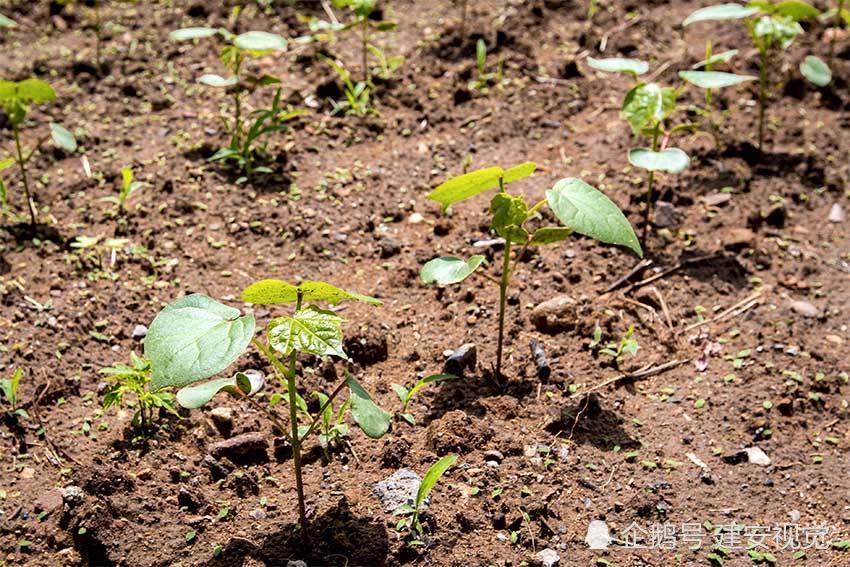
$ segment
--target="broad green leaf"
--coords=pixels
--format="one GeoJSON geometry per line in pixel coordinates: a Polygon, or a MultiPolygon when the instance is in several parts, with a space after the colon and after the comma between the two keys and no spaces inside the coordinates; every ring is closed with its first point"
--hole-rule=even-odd
{"type": "Polygon", "coordinates": [[[671,88],[662,88],[657,83],[639,84],[628,92],[624,100],[621,112],[621,117],[628,122],[635,134],[641,134],[647,129],[653,128],[672,113],[675,108],[676,90],[671,88]]]}
{"type": "Polygon", "coordinates": [[[429,199],[439,202],[444,210],[453,204],[494,188],[498,187],[500,176],[505,184],[524,178],[532,174],[536,168],[536,164],[527,162],[506,170],[500,167],[493,167],[479,170],[461,175],[448,180],[443,183],[427,195],[429,199]]]}
{"type": "Polygon", "coordinates": [[[804,31],[800,24],[788,17],[776,16],[763,16],[756,21],[753,28],[753,32],[759,42],[761,42],[768,49],[776,45],[784,50],[789,48],[793,43],[797,35],[803,33],[804,31]]]}
{"type": "Polygon", "coordinates": [[[236,36],[233,42],[236,47],[242,50],[254,52],[262,52],[278,50],[285,50],[287,46],[287,41],[282,37],[276,34],[260,31],[249,31],[236,36]]]}
{"type": "Polygon", "coordinates": [[[294,351],[314,354],[318,356],[334,355],[347,360],[348,356],[343,350],[343,339],[341,325],[344,319],[331,311],[326,311],[312,305],[296,312],[293,316],[276,318],[269,322],[267,331],[270,345],[285,357],[294,351]]]}
{"type": "Polygon", "coordinates": [[[0,13],[0,28],[6,28],[17,27],[17,23],[13,20],[7,17],[0,13]]]}
{"type": "Polygon", "coordinates": [[[807,3],[800,0],[785,0],[773,6],[773,11],[779,15],[788,17],[796,21],[812,18],[816,18],[820,15],[820,11],[816,8],[807,3]]]}
{"type": "Polygon", "coordinates": [[[422,268],[420,274],[422,282],[426,284],[435,283],[442,285],[457,283],[462,281],[474,272],[484,260],[484,256],[480,255],[474,255],[467,261],[451,256],[445,256],[433,259],[426,263],[422,268]]]}
{"type": "Polygon", "coordinates": [[[346,382],[349,388],[351,403],[351,413],[354,420],[368,437],[376,439],[381,437],[388,431],[393,414],[382,409],[374,402],[369,394],[351,374],[346,371],[346,382]]]}
{"type": "Polygon", "coordinates": [[[174,41],[181,41],[197,39],[211,37],[215,35],[220,31],[216,28],[204,27],[190,27],[176,30],[170,33],[169,38],[174,41]]]}
{"type": "Polygon", "coordinates": [[[528,241],[528,234],[522,225],[528,217],[528,208],[523,198],[509,195],[504,192],[498,192],[491,201],[490,211],[493,216],[492,227],[498,235],[512,242],[523,244],[528,241]]]}
{"type": "Polygon", "coordinates": [[[325,301],[332,305],[336,305],[342,301],[349,300],[362,301],[374,305],[382,305],[381,301],[375,298],[361,294],[344,290],[324,282],[314,281],[304,281],[298,287],[281,280],[267,279],[253,283],[242,292],[242,300],[250,303],[266,305],[292,303],[297,302],[297,295],[300,289],[302,296],[302,301],[325,301]]]}
{"type": "Polygon", "coordinates": [[[425,474],[422,481],[419,486],[417,493],[415,507],[417,511],[419,510],[433,488],[441,477],[450,467],[454,465],[457,460],[458,456],[454,454],[450,454],[440,459],[431,466],[425,474]]]}
{"type": "Polygon", "coordinates": [[[38,103],[50,102],[56,99],[56,95],[54,89],[46,82],[36,79],[28,79],[17,83],[17,96],[21,99],[38,103]]]}
{"type": "Polygon", "coordinates": [[[179,405],[187,409],[196,409],[201,407],[208,403],[217,393],[226,388],[235,386],[235,379],[232,377],[224,377],[184,387],[177,392],[176,398],[179,405]]]}
{"type": "Polygon", "coordinates": [[[608,72],[615,72],[626,73],[634,75],[642,75],[650,69],[648,63],[640,60],[624,58],[616,58],[596,59],[588,56],[587,61],[589,66],[597,70],[608,72]]]}
{"type": "Polygon", "coordinates": [[[541,227],[534,232],[530,241],[530,244],[535,245],[546,245],[564,240],[572,234],[572,229],[565,227],[541,227]]]}
{"type": "Polygon", "coordinates": [[[731,20],[741,19],[749,17],[759,12],[758,8],[749,7],[735,3],[726,3],[699,9],[690,14],[682,23],[683,27],[691,24],[704,21],[731,20]]]}
{"type": "Polygon", "coordinates": [[[604,194],[578,178],[564,178],[557,182],[554,187],[546,192],[547,200],[556,217],[566,226],[576,232],[606,243],[624,246],[635,252],[639,257],[643,256],[639,242],[629,222],[617,206],[604,194]]]}
{"type": "Polygon", "coordinates": [[[701,61],[692,66],[693,69],[697,69],[705,67],[708,65],[714,65],[720,63],[728,63],[740,50],[734,49],[712,55],[708,58],[701,61]]]}
{"type": "Polygon", "coordinates": [[[757,77],[749,75],[740,75],[726,72],[708,71],[679,71],[679,76],[686,81],[698,87],[706,89],[714,89],[732,86],[757,79],[757,77]]]}
{"type": "Polygon", "coordinates": [[[638,148],[629,150],[628,159],[631,164],[638,167],[652,171],[663,171],[671,173],[679,173],[688,167],[689,163],[689,157],[685,152],[677,148],[670,148],[660,151],[654,151],[648,148],[638,148]]]}
{"type": "Polygon", "coordinates": [[[819,87],[825,87],[831,82],[832,78],[831,70],[825,62],[816,56],[808,55],[800,65],[800,71],[807,80],[819,87]]]}
{"type": "Polygon", "coordinates": [[[75,138],[72,133],[59,124],[51,122],[49,125],[51,132],[51,136],[55,144],[69,152],[74,152],[77,148],[77,143],[75,138]]]}
{"type": "Polygon", "coordinates": [[[193,294],[177,300],[161,310],[152,323],[144,342],[144,355],[151,361],[153,374],[151,384],[152,391],[168,387],[180,387],[203,380],[225,369],[239,357],[253,337],[255,322],[254,316],[240,314],[239,310],[222,304],[202,294],[193,294]]]}
{"type": "Polygon", "coordinates": [[[205,85],[217,88],[225,88],[233,86],[239,83],[239,78],[235,76],[227,78],[222,77],[216,74],[205,74],[198,78],[198,82],[205,85]]]}

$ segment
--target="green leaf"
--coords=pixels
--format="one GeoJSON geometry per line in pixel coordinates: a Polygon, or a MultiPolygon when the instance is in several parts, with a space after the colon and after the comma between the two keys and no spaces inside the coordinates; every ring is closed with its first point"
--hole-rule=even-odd
{"type": "Polygon", "coordinates": [[[720,63],[728,63],[740,50],[734,49],[712,55],[708,58],[699,62],[692,66],[693,70],[704,67],[708,65],[714,65],[720,63]]]}
{"type": "Polygon", "coordinates": [[[528,233],[522,226],[528,217],[528,208],[523,198],[512,196],[504,192],[499,192],[492,199],[490,205],[490,211],[493,216],[492,227],[498,235],[512,242],[523,244],[528,241],[528,233]]]}
{"type": "Polygon", "coordinates": [[[643,256],[639,242],[629,222],[617,206],[604,194],[578,178],[565,178],[557,182],[554,187],[545,193],[550,207],[560,222],[577,233],[588,236],[605,243],[624,246],[635,252],[639,257],[643,256]]]}
{"type": "Polygon", "coordinates": [[[531,175],[536,170],[536,164],[527,162],[506,170],[500,167],[493,167],[479,170],[461,175],[447,180],[427,195],[428,198],[441,204],[444,210],[453,204],[494,188],[498,187],[500,176],[505,184],[513,182],[531,175]]]}
{"type": "Polygon", "coordinates": [[[30,102],[41,103],[55,101],[56,95],[54,89],[46,82],[36,79],[28,79],[18,82],[0,81],[0,101],[4,102],[15,101],[15,100],[26,103],[30,102]]]}
{"type": "MultiPolygon", "coordinates": [[[[415,395],[417,393],[428,384],[449,380],[457,378],[454,374],[432,374],[420,380],[411,388],[406,397],[408,400],[412,399],[415,395]]],[[[396,391],[397,395],[398,391],[396,391]]]]}
{"type": "Polygon", "coordinates": [[[283,355],[287,356],[294,351],[314,354],[318,356],[335,355],[348,361],[348,357],[343,350],[341,325],[344,319],[331,311],[326,311],[312,305],[296,312],[293,316],[276,318],[269,322],[267,331],[270,345],[283,355]]]}
{"type": "Polygon", "coordinates": [[[565,227],[542,227],[535,230],[529,243],[533,245],[546,245],[564,240],[572,234],[572,229],[565,227]]]}
{"type": "Polygon", "coordinates": [[[239,78],[235,76],[227,78],[222,77],[216,74],[205,74],[197,79],[198,82],[205,85],[217,88],[227,88],[239,84],[239,78]]]}
{"type": "Polygon", "coordinates": [[[252,284],[241,293],[243,301],[255,304],[267,305],[293,303],[297,301],[297,295],[300,290],[302,297],[302,301],[326,301],[332,306],[346,300],[362,301],[374,305],[382,305],[381,301],[375,298],[354,292],[344,290],[324,282],[307,280],[296,286],[278,279],[265,279],[252,284]]]}
{"type": "Polygon", "coordinates": [[[419,510],[433,488],[441,477],[450,467],[454,465],[457,460],[458,456],[453,453],[442,458],[433,464],[424,475],[423,479],[418,488],[415,504],[416,511],[419,510]]]}
{"type": "Polygon", "coordinates": [[[817,18],[820,14],[819,10],[807,3],[799,0],[785,0],[775,5],[773,9],[775,13],[792,19],[796,21],[812,18],[817,18]]]}
{"type": "Polygon", "coordinates": [[[374,402],[369,394],[351,374],[346,371],[346,382],[349,388],[351,399],[351,413],[354,420],[367,436],[374,439],[380,438],[388,431],[393,414],[382,409],[374,402]]]}
{"type": "Polygon", "coordinates": [[[588,56],[587,61],[589,66],[597,70],[606,72],[625,73],[637,76],[646,73],[649,69],[649,63],[640,60],[624,58],[616,58],[596,59],[588,56]]]}
{"type": "Polygon", "coordinates": [[[392,382],[391,387],[398,397],[400,401],[404,404],[409,398],[409,391],[403,386],[392,382]]]}
{"type": "Polygon", "coordinates": [[[237,35],[233,42],[236,47],[242,50],[253,52],[263,52],[279,50],[285,50],[287,46],[287,40],[276,34],[260,31],[250,31],[237,35]]]}
{"type": "Polygon", "coordinates": [[[184,387],[177,392],[176,397],[177,401],[181,407],[188,409],[196,409],[201,407],[208,403],[217,393],[226,388],[233,388],[236,380],[232,377],[226,377],[211,380],[209,381],[184,387]]]}
{"type": "Polygon", "coordinates": [[[761,11],[757,8],[749,7],[734,3],[726,3],[699,9],[690,14],[682,23],[683,27],[695,23],[705,21],[728,20],[744,19],[753,15],[761,11]]]}
{"type": "Polygon", "coordinates": [[[756,80],[756,76],[746,75],[740,75],[726,72],[708,71],[679,71],[679,76],[686,81],[698,87],[706,89],[714,89],[727,87],[737,85],[746,82],[756,80]]]}
{"type": "Polygon", "coordinates": [[[9,158],[0,159],[0,171],[2,171],[16,164],[17,163],[15,159],[11,157],[7,157],[9,158]]]}
{"type": "Polygon", "coordinates": [[[17,27],[17,23],[13,20],[7,17],[0,13],[0,28],[8,28],[17,27]]]}
{"type": "Polygon", "coordinates": [[[756,38],[763,44],[765,48],[770,48],[775,44],[784,50],[789,48],[793,43],[797,35],[803,33],[804,31],[800,24],[788,17],[774,16],[763,16],[757,20],[753,28],[753,32],[756,38]]]}
{"type": "Polygon", "coordinates": [[[688,167],[689,163],[689,157],[685,152],[677,148],[670,148],[660,151],[654,151],[648,148],[637,148],[629,150],[628,157],[629,163],[635,166],[652,171],[664,171],[670,173],[679,173],[688,167]]]}
{"type": "Polygon", "coordinates": [[[810,82],[819,87],[825,87],[832,81],[832,72],[825,62],[816,56],[808,55],[800,65],[800,70],[803,76],[810,82]]]}
{"type": "Polygon", "coordinates": [[[442,285],[457,283],[462,281],[474,272],[484,260],[484,256],[480,255],[474,255],[467,261],[451,256],[445,256],[433,259],[425,264],[421,270],[420,275],[422,282],[426,284],[435,283],[442,285]]]}
{"type": "Polygon", "coordinates": [[[183,41],[211,37],[219,33],[219,28],[201,27],[190,27],[176,30],[170,33],[169,38],[174,41],[183,41]]]}
{"type": "Polygon", "coordinates": [[[51,136],[55,144],[69,152],[74,152],[77,148],[77,143],[75,138],[72,133],[59,124],[51,122],[49,125],[51,132],[51,136]]]}
{"type": "Polygon", "coordinates": [[[144,342],[144,354],[152,363],[152,376],[151,387],[153,391],[168,387],[180,387],[203,380],[225,369],[239,357],[253,337],[255,322],[254,317],[249,315],[242,316],[238,309],[226,306],[202,294],[193,294],[177,300],[161,310],[152,323],[144,342]]]}
{"type": "Polygon", "coordinates": [[[676,90],[669,88],[662,88],[657,83],[639,84],[628,92],[624,100],[621,112],[621,117],[628,122],[635,134],[640,134],[646,129],[653,128],[672,113],[675,108],[676,90]]]}

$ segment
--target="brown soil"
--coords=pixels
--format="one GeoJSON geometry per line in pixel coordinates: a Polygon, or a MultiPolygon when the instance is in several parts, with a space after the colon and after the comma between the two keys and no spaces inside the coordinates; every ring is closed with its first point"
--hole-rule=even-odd
{"type": "MultiPolygon", "coordinates": [[[[628,78],[597,75],[585,65],[586,55],[647,58],[666,84],[699,59],[711,25],[682,30],[678,23],[703,1],[606,2],[591,25],[581,1],[471,1],[467,42],[452,34],[459,12],[448,0],[391,2],[383,17],[400,21],[398,31],[379,37],[388,52],[408,58],[396,79],[376,90],[377,116],[330,118],[326,104],[271,143],[273,174],[251,185],[234,185],[234,173],[204,159],[228,142],[218,119],[224,96],[193,82],[202,72],[221,72],[211,42],[180,46],[167,40],[168,31],[191,25],[226,25],[230,8],[215,2],[106,3],[106,76],[91,66],[94,42],[90,10],[44,2],[0,2],[0,10],[22,26],[2,33],[3,78],[42,77],[52,82],[61,96],[34,116],[36,139],[52,117],[76,132],[95,176],[85,177],[78,157],[48,149],[32,163],[41,217],[47,225],[36,238],[7,220],[0,238],[0,359],[3,376],[26,369],[20,395],[30,417],[0,424],[0,564],[36,566],[286,565],[293,558],[315,565],[521,565],[548,546],[568,565],[709,565],[711,536],[698,548],[591,551],[583,541],[590,521],[605,520],[616,538],[633,522],[646,529],[657,523],[830,526],[829,541],[850,540],[848,390],[850,235],[846,222],[827,222],[833,204],[848,208],[848,46],[846,30],[839,30],[833,86],[818,90],[800,81],[797,65],[809,51],[827,57],[829,27],[813,22],[775,70],[765,157],[755,153],[755,86],[720,93],[718,105],[734,109],[721,130],[719,147],[705,134],[688,135],[678,142],[694,159],[682,175],[659,175],[659,216],[647,249],[654,265],[634,275],[632,283],[684,263],[650,284],[604,292],[637,262],[630,254],[579,237],[525,256],[515,277],[508,312],[506,388],[492,386],[497,291],[483,279],[440,290],[419,284],[418,268],[437,254],[470,255],[473,241],[489,239],[485,197],[460,205],[448,219],[424,195],[471,156],[472,168],[534,160],[540,171],[517,187],[535,201],[560,177],[580,176],[607,192],[639,226],[645,176],[627,166],[626,151],[635,143],[617,112],[628,78]],[[353,429],[348,450],[309,453],[306,474],[312,542],[299,541],[292,464],[285,454],[249,463],[204,464],[209,445],[222,439],[206,409],[167,419],[147,443],[133,441],[129,411],[101,412],[98,370],[142,349],[132,329],[149,322],[163,305],[189,292],[201,292],[237,306],[240,289],[262,277],[322,279],[384,299],[384,307],[346,305],[347,335],[361,346],[352,369],[386,409],[399,406],[390,385],[442,370],[445,350],[476,342],[479,364],[466,378],[426,389],[410,406],[418,425],[395,422],[389,435],[376,443],[353,429]],[[371,488],[402,466],[420,472],[449,451],[460,458],[432,495],[424,546],[408,547],[371,488]],[[467,92],[478,36],[491,45],[490,66],[502,57],[507,85],[484,95],[467,92]],[[589,348],[595,322],[611,342],[634,324],[641,350],[618,370],[589,348]],[[578,302],[570,320],[554,333],[539,333],[531,321],[531,307],[564,293],[578,302]],[[147,186],[133,200],[127,220],[118,220],[100,198],[115,194],[121,167],[130,163],[147,186]],[[129,238],[112,265],[108,253],[80,254],[69,243],[80,235],[129,238]],[[642,379],[621,380],[588,396],[572,396],[627,371],[677,360],[685,363],[642,379]],[[553,371],[540,381],[528,344],[540,340],[553,371]],[[757,445],[772,459],[769,467],[748,463],[737,452],[757,445]],[[692,329],[702,319],[711,320],[758,291],[757,298],[729,316],[692,329]],[[725,186],[732,190],[729,202],[706,205],[725,186]],[[486,463],[485,452],[496,450],[503,457],[496,467],[486,463]]],[[[310,46],[253,65],[283,78],[284,95],[296,104],[334,89],[330,72],[310,46]]],[[[296,36],[307,32],[286,1],[265,16],[249,8],[239,26],[296,36]]],[[[272,443],[271,426],[252,406],[221,396],[212,404],[235,409],[233,435],[259,431],[272,443]]],[[[740,25],[716,26],[715,50],[742,46],[734,71],[758,73],[740,25]]],[[[773,549],[779,565],[849,565],[850,553],[831,547],[794,560],[789,550],[773,549]]],[[[333,387],[334,373],[319,361],[303,359],[303,393],[333,387]]],[[[322,47],[357,68],[356,38],[342,36],[337,44],[322,47]]],[[[12,210],[25,215],[18,178],[8,176],[12,210]]],[[[751,565],[745,551],[730,551],[725,566],[751,565]]],[[[240,370],[261,364],[253,353],[239,360],[240,370]]],[[[274,314],[255,309],[261,324],[274,314]]]]}

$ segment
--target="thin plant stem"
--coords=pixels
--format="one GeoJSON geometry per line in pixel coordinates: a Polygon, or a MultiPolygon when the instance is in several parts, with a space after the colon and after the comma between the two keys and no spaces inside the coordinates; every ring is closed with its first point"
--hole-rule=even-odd
{"type": "Polygon", "coordinates": [[[102,25],[100,9],[101,0],[95,0],[94,6],[96,23],[95,21],[96,49],[96,66],[100,74],[103,70],[101,54],[102,32],[102,25]]]}
{"type": "MultiPolygon", "coordinates": [[[[502,377],[502,365],[505,315],[507,295],[507,290],[511,274],[510,263],[511,242],[509,238],[506,238],[503,254],[503,261],[502,270],[499,287],[500,291],[499,318],[497,352],[496,375],[497,380],[501,381],[502,377]]],[[[499,182],[500,191],[504,192],[504,181],[500,177],[499,182]]]]}
{"type": "Polygon", "coordinates": [[[37,222],[35,209],[32,201],[26,167],[26,159],[24,159],[20,140],[19,130],[17,125],[13,125],[13,131],[16,147],[18,163],[21,173],[27,203],[30,214],[31,224],[34,228],[37,222]]]}
{"type": "MultiPolygon", "coordinates": [[[[306,530],[307,521],[303,485],[301,462],[301,441],[298,430],[297,406],[296,401],[297,392],[295,380],[296,378],[296,351],[293,350],[289,358],[289,366],[286,372],[287,388],[289,401],[291,434],[291,441],[293,452],[293,462],[295,471],[300,523],[302,530],[306,530]]],[[[296,306],[296,313],[301,309],[302,295],[300,291],[297,293],[296,306]]]]}
{"type": "Polygon", "coordinates": [[[361,31],[362,31],[361,44],[362,70],[364,83],[369,83],[370,79],[370,72],[368,66],[368,19],[366,16],[362,16],[361,31]]]}
{"type": "MultiPolygon", "coordinates": [[[[338,384],[332,393],[328,396],[328,400],[322,405],[313,421],[304,434],[305,435],[300,436],[300,441],[304,441],[315,429],[320,422],[323,413],[332,402],[335,397],[339,394],[347,383],[347,376],[338,384]]],[[[406,411],[406,404],[404,411],[406,411]]]]}
{"type": "Polygon", "coordinates": [[[461,44],[463,44],[465,39],[466,24],[467,16],[467,10],[468,4],[467,0],[461,0],[461,19],[459,31],[459,35],[461,40],[461,44]]]}
{"type": "Polygon", "coordinates": [[[758,151],[762,153],[764,134],[764,126],[767,92],[767,72],[769,61],[768,53],[766,49],[760,49],[760,68],[759,91],[759,116],[758,139],[758,151]]]}
{"type": "MultiPolygon", "coordinates": [[[[650,171],[648,178],[648,186],[647,190],[645,215],[642,238],[642,244],[645,248],[648,237],[652,208],[653,189],[654,179],[654,171],[650,171]]],[[[653,130],[652,151],[658,151],[658,139],[660,134],[661,124],[660,121],[653,130]]]]}
{"type": "Polygon", "coordinates": [[[830,42],[830,47],[829,64],[832,65],[835,53],[836,35],[837,37],[844,8],[845,0],[838,0],[837,10],[835,16],[833,33],[830,42]]]}
{"type": "MultiPolygon", "coordinates": [[[[235,107],[234,112],[234,132],[233,134],[235,142],[233,146],[238,149],[241,145],[243,126],[242,122],[241,99],[242,92],[241,83],[237,83],[234,89],[233,94],[235,107]]],[[[238,55],[234,69],[234,76],[239,77],[242,61],[242,56],[238,55]]]]}

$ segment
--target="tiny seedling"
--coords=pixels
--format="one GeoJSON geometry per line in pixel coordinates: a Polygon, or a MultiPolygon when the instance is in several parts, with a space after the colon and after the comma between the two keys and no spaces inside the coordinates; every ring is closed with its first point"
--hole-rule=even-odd
{"type": "MultiPolygon", "coordinates": [[[[94,14],[94,27],[96,43],[95,46],[95,62],[98,72],[103,72],[102,54],[103,34],[103,25],[101,9],[106,0],[59,0],[59,3],[67,5],[75,3],[87,6],[91,8],[94,14]]],[[[117,0],[123,3],[132,3],[136,0],[117,0]]]]}
{"type": "MultiPolygon", "coordinates": [[[[428,198],[440,203],[443,209],[487,191],[498,188],[490,203],[491,227],[504,241],[501,275],[497,282],[485,274],[484,278],[498,283],[500,297],[497,351],[495,374],[498,381],[502,380],[503,340],[507,292],[511,276],[528,247],[554,244],[567,238],[574,232],[593,238],[604,243],[625,246],[642,257],[642,250],[631,226],[617,206],[603,193],[577,178],[563,178],[546,192],[546,198],[529,207],[524,197],[511,195],[505,189],[506,185],[530,176],[536,170],[536,163],[526,162],[506,170],[500,167],[492,167],[468,173],[448,180],[429,193],[428,198]],[[564,226],[542,226],[530,233],[524,225],[530,220],[541,218],[537,213],[546,205],[564,226]],[[511,252],[515,244],[522,248],[511,265],[511,252]]],[[[484,256],[476,255],[464,260],[451,256],[437,257],[424,265],[420,275],[423,283],[445,285],[459,283],[474,273],[484,261],[484,256]]]]}
{"type": "MultiPolygon", "coordinates": [[[[778,51],[786,51],[794,42],[797,36],[804,31],[799,21],[817,17],[821,14],[817,9],[801,0],[785,0],[778,2],[767,0],[754,0],[745,5],[734,3],[721,4],[698,9],[688,16],[683,22],[684,27],[698,22],[732,20],[743,20],[749,32],[750,37],[759,55],[759,105],[758,148],[760,152],[763,147],[765,116],[768,99],[769,81],[768,73],[778,51]]],[[[823,86],[824,75],[819,67],[827,65],[818,59],[819,63],[813,83],[823,86]]],[[[805,78],[812,80],[804,70],[805,78]]]]}
{"type": "Polygon", "coordinates": [[[136,406],[135,412],[132,419],[132,425],[145,437],[150,431],[155,418],[160,409],[179,417],[175,404],[175,395],[167,391],[152,391],[150,385],[152,373],[150,362],[131,351],[129,365],[120,363],[112,367],[102,368],[100,372],[110,384],[103,396],[102,405],[105,411],[112,407],[136,406]],[[128,400],[128,394],[133,398],[128,400]]]}
{"type": "Polygon", "coordinates": [[[2,393],[6,407],[7,414],[12,416],[16,419],[17,417],[28,418],[28,414],[23,408],[19,407],[18,392],[19,385],[24,373],[22,369],[16,368],[10,378],[0,379],[0,393],[2,393]]]}
{"type": "Polygon", "coordinates": [[[590,344],[590,349],[598,349],[599,353],[611,357],[613,364],[617,369],[623,363],[627,354],[632,356],[636,355],[639,348],[638,341],[633,337],[635,330],[633,325],[630,325],[627,331],[619,341],[602,344],[602,331],[598,324],[594,327],[593,338],[590,344]]]}
{"type": "MultiPolygon", "coordinates": [[[[152,363],[151,387],[154,392],[168,387],[181,388],[176,395],[177,403],[186,408],[200,408],[223,389],[241,395],[254,404],[252,397],[263,385],[240,372],[234,376],[207,380],[235,362],[251,342],[272,366],[283,384],[289,409],[289,432],[270,411],[266,412],[275,426],[287,439],[292,447],[301,526],[306,530],[307,520],[302,477],[302,448],[306,438],[324,426],[328,408],[337,395],[348,385],[352,418],[366,435],[375,439],[383,436],[389,429],[392,414],[379,408],[355,378],[348,371],[343,381],[327,396],[318,413],[309,423],[301,424],[299,419],[307,405],[298,396],[296,360],[298,353],[349,359],[343,349],[342,318],[334,312],[305,302],[324,302],[333,306],[343,301],[353,300],[379,306],[379,300],[335,287],[324,282],[306,281],[296,286],[280,280],[261,280],[249,286],[242,293],[243,302],[259,305],[295,304],[291,315],[275,317],[266,325],[265,340],[255,337],[255,318],[200,294],[186,296],[166,306],[153,321],[144,342],[145,355],[152,363]]],[[[336,422],[325,432],[330,433],[336,422]]]]}
{"type": "Polygon", "coordinates": [[[390,67],[389,63],[392,59],[395,69],[404,62],[404,57],[397,57],[389,58],[380,48],[371,42],[371,31],[384,32],[396,29],[396,22],[382,21],[373,21],[371,17],[377,5],[377,0],[333,0],[333,5],[338,8],[348,8],[352,13],[355,19],[345,27],[360,30],[361,65],[362,69],[362,82],[371,86],[372,74],[369,64],[369,56],[370,52],[377,59],[380,66],[382,60],[385,64],[385,70],[390,67]]]}
{"type": "Polygon", "coordinates": [[[331,113],[333,115],[343,112],[347,115],[350,115],[362,117],[374,112],[370,102],[371,87],[369,83],[364,81],[354,82],[349,71],[343,66],[341,62],[328,58],[322,57],[334,71],[343,83],[343,91],[345,96],[345,100],[339,101],[330,100],[333,109],[331,113]]]}
{"type": "Polygon", "coordinates": [[[434,374],[421,379],[417,382],[409,389],[393,382],[391,386],[398,397],[402,404],[401,412],[397,414],[411,425],[415,425],[415,419],[412,414],[408,413],[408,406],[414,396],[422,389],[429,384],[435,383],[456,378],[454,374],[434,374]]]}
{"type": "Polygon", "coordinates": [[[468,83],[469,90],[479,91],[483,94],[487,93],[491,84],[501,84],[503,79],[503,59],[499,60],[496,72],[487,72],[486,67],[487,49],[486,44],[483,39],[479,39],[476,43],[476,77],[468,83]]]}
{"type": "MultiPolygon", "coordinates": [[[[27,169],[27,165],[33,156],[50,137],[58,147],[70,152],[76,151],[77,143],[73,135],[60,124],[49,122],[50,133],[38,140],[34,148],[27,150],[23,148],[20,137],[21,131],[31,104],[40,104],[54,101],[56,97],[54,89],[46,82],[36,79],[27,79],[19,82],[0,81],[0,104],[11,125],[15,144],[14,156],[0,159],[0,172],[16,164],[19,170],[30,215],[30,224],[34,227],[37,222],[37,215],[33,200],[27,169]]],[[[0,179],[0,196],[5,203],[7,193],[6,184],[0,179]]]]}
{"type": "Polygon", "coordinates": [[[246,118],[243,106],[243,98],[247,93],[262,87],[280,84],[280,80],[267,74],[253,75],[245,73],[244,68],[248,58],[257,58],[284,51],[288,44],[286,39],[276,34],[259,31],[251,31],[236,35],[223,28],[194,27],[178,29],[169,35],[173,41],[186,41],[220,36],[225,42],[225,46],[220,50],[219,59],[230,74],[227,78],[216,74],[204,74],[198,79],[199,83],[215,88],[226,89],[232,97],[233,107],[233,116],[229,125],[225,120],[225,126],[231,137],[229,146],[218,151],[210,160],[233,160],[246,175],[241,181],[250,180],[251,174],[257,170],[252,168],[254,157],[253,143],[260,137],[284,129],[284,123],[296,116],[291,109],[280,109],[280,89],[278,89],[271,108],[259,110],[247,117],[253,121],[247,133],[245,129],[246,118]]]}
{"type": "Polygon", "coordinates": [[[396,525],[397,529],[409,528],[412,539],[411,545],[418,544],[423,532],[419,519],[429,495],[436,484],[445,472],[454,465],[458,457],[454,453],[441,458],[428,469],[419,485],[413,506],[402,505],[392,513],[398,516],[405,516],[396,525]]]}
{"type": "Polygon", "coordinates": [[[101,199],[101,201],[116,204],[118,214],[126,215],[127,211],[126,206],[127,201],[133,193],[142,188],[146,183],[134,180],[134,174],[132,168],[128,167],[124,167],[121,171],[121,179],[122,183],[119,192],[118,196],[108,196],[101,199]]]}
{"type": "Polygon", "coordinates": [[[118,252],[129,244],[129,240],[124,238],[104,238],[100,236],[88,236],[83,235],[76,237],[70,244],[70,248],[77,254],[70,256],[77,270],[89,270],[88,278],[93,281],[103,278],[113,281],[119,278],[118,274],[112,271],[118,259],[118,252]],[[105,256],[109,258],[108,262],[104,262],[105,256]]]}
{"type": "Polygon", "coordinates": [[[833,32],[830,41],[830,49],[829,60],[831,65],[834,58],[836,39],[839,34],[842,19],[846,26],[850,28],[850,11],[845,6],[848,0],[837,0],[835,7],[822,14],[821,19],[826,20],[831,20],[833,23],[833,32]]]}

